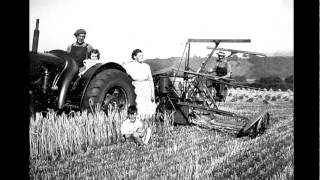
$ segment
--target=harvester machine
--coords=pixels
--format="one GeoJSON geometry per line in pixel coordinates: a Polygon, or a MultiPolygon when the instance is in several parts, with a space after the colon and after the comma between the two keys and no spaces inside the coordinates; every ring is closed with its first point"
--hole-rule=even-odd
{"type": "Polygon", "coordinates": [[[244,136],[246,135],[254,137],[264,132],[269,125],[270,117],[267,106],[252,115],[253,116],[242,115],[219,108],[217,102],[223,102],[225,98],[219,99],[213,91],[214,87],[209,86],[208,84],[222,85],[226,87],[240,87],[230,78],[223,78],[207,73],[206,68],[206,64],[213,58],[212,56],[216,50],[224,51],[228,51],[232,54],[238,53],[253,54],[259,56],[265,56],[264,54],[247,51],[236,50],[232,49],[218,48],[219,43],[246,43],[250,42],[250,39],[188,39],[185,46],[183,54],[180,60],[179,66],[171,69],[169,72],[159,72],[153,74],[156,88],[156,101],[158,104],[157,108],[158,112],[166,113],[170,113],[174,115],[174,122],[177,124],[195,124],[204,127],[229,132],[238,136],[244,136]],[[215,43],[215,47],[206,47],[211,50],[206,59],[201,64],[197,70],[192,70],[190,67],[190,43],[215,43]],[[184,61],[184,68],[179,68],[183,61],[184,61]]]}

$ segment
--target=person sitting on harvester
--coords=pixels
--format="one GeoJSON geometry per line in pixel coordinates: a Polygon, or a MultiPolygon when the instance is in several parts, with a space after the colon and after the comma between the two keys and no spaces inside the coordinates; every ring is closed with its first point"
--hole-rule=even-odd
{"type": "MultiPolygon", "coordinates": [[[[213,68],[209,70],[210,73],[215,72],[215,75],[219,77],[216,79],[220,81],[224,81],[227,80],[223,78],[230,78],[232,74],[231,66],[229,62],[227,61],[225,53],[220,51],[220,52],[217,53],[218,57],[216,63],[213,68]]],[[[215,95],[217,101],[225,101],[225,99],[227,95],[227,88],[225,84],[216,82],[211,82],[213,83],[212,85],[215,89],[216,93],[216,97],[215,95]]]]}

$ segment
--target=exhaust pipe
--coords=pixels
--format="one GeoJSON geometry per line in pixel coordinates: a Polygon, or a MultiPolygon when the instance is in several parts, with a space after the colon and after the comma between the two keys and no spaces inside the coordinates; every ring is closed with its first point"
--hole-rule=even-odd
{"type": "Polygon", "coordinates": [[[39,29],[38,31],[39,23],[39,19],[36,19],[36,27],[34,31],[33,39],[32,50],[33,53],[37,53],[38,48],[39,34],[39,29]]]}

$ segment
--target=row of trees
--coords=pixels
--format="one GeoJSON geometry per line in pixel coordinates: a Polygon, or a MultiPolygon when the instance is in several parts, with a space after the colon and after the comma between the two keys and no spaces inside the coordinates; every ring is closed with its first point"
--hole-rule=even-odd
{"type": "Polygon", "coordinates": [[[237,82],[240,82],[245,85],[258,88],[264,88],[269,89],[271,88],[275,90],[279,89],[283,90],[287,90],[289,89],[293,90],[293,88],[294,76],[292,75],[289,76],[284,79],[284,80],[277,76],[273,76],[263,77],[254,81],[253,83],[249,84],[245,76],[241,76],[233,77],[237,82]]]}

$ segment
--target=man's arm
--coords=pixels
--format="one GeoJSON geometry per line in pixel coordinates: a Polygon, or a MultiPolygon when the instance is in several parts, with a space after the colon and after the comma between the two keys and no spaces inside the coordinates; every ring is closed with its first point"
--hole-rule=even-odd
{"type": "Polygon", "coordinates": [[[228,61],[226,67],[227,65],[227,74],[224,76],[221,77],[225,78],[230,78],[232,73],[231,66],[231,65],[228,61]]]}
{"type": "Polygon", "coordinates": [[[89,44],[88,43],[87,50],[88,54],[92,51],[93,47],[89,44]]]}
{"type": "Polygon", "coordinates": [[[230,78],[232,74],[232,72],[231,65],[228,61],[227,66],[228,78],[230,78]]]}
{"type": "Polygon", "coordinates": [[[67,48],[67,52],[70,53],[71,51],[71,46],[73,45],[69,45],[67,48]]]}

